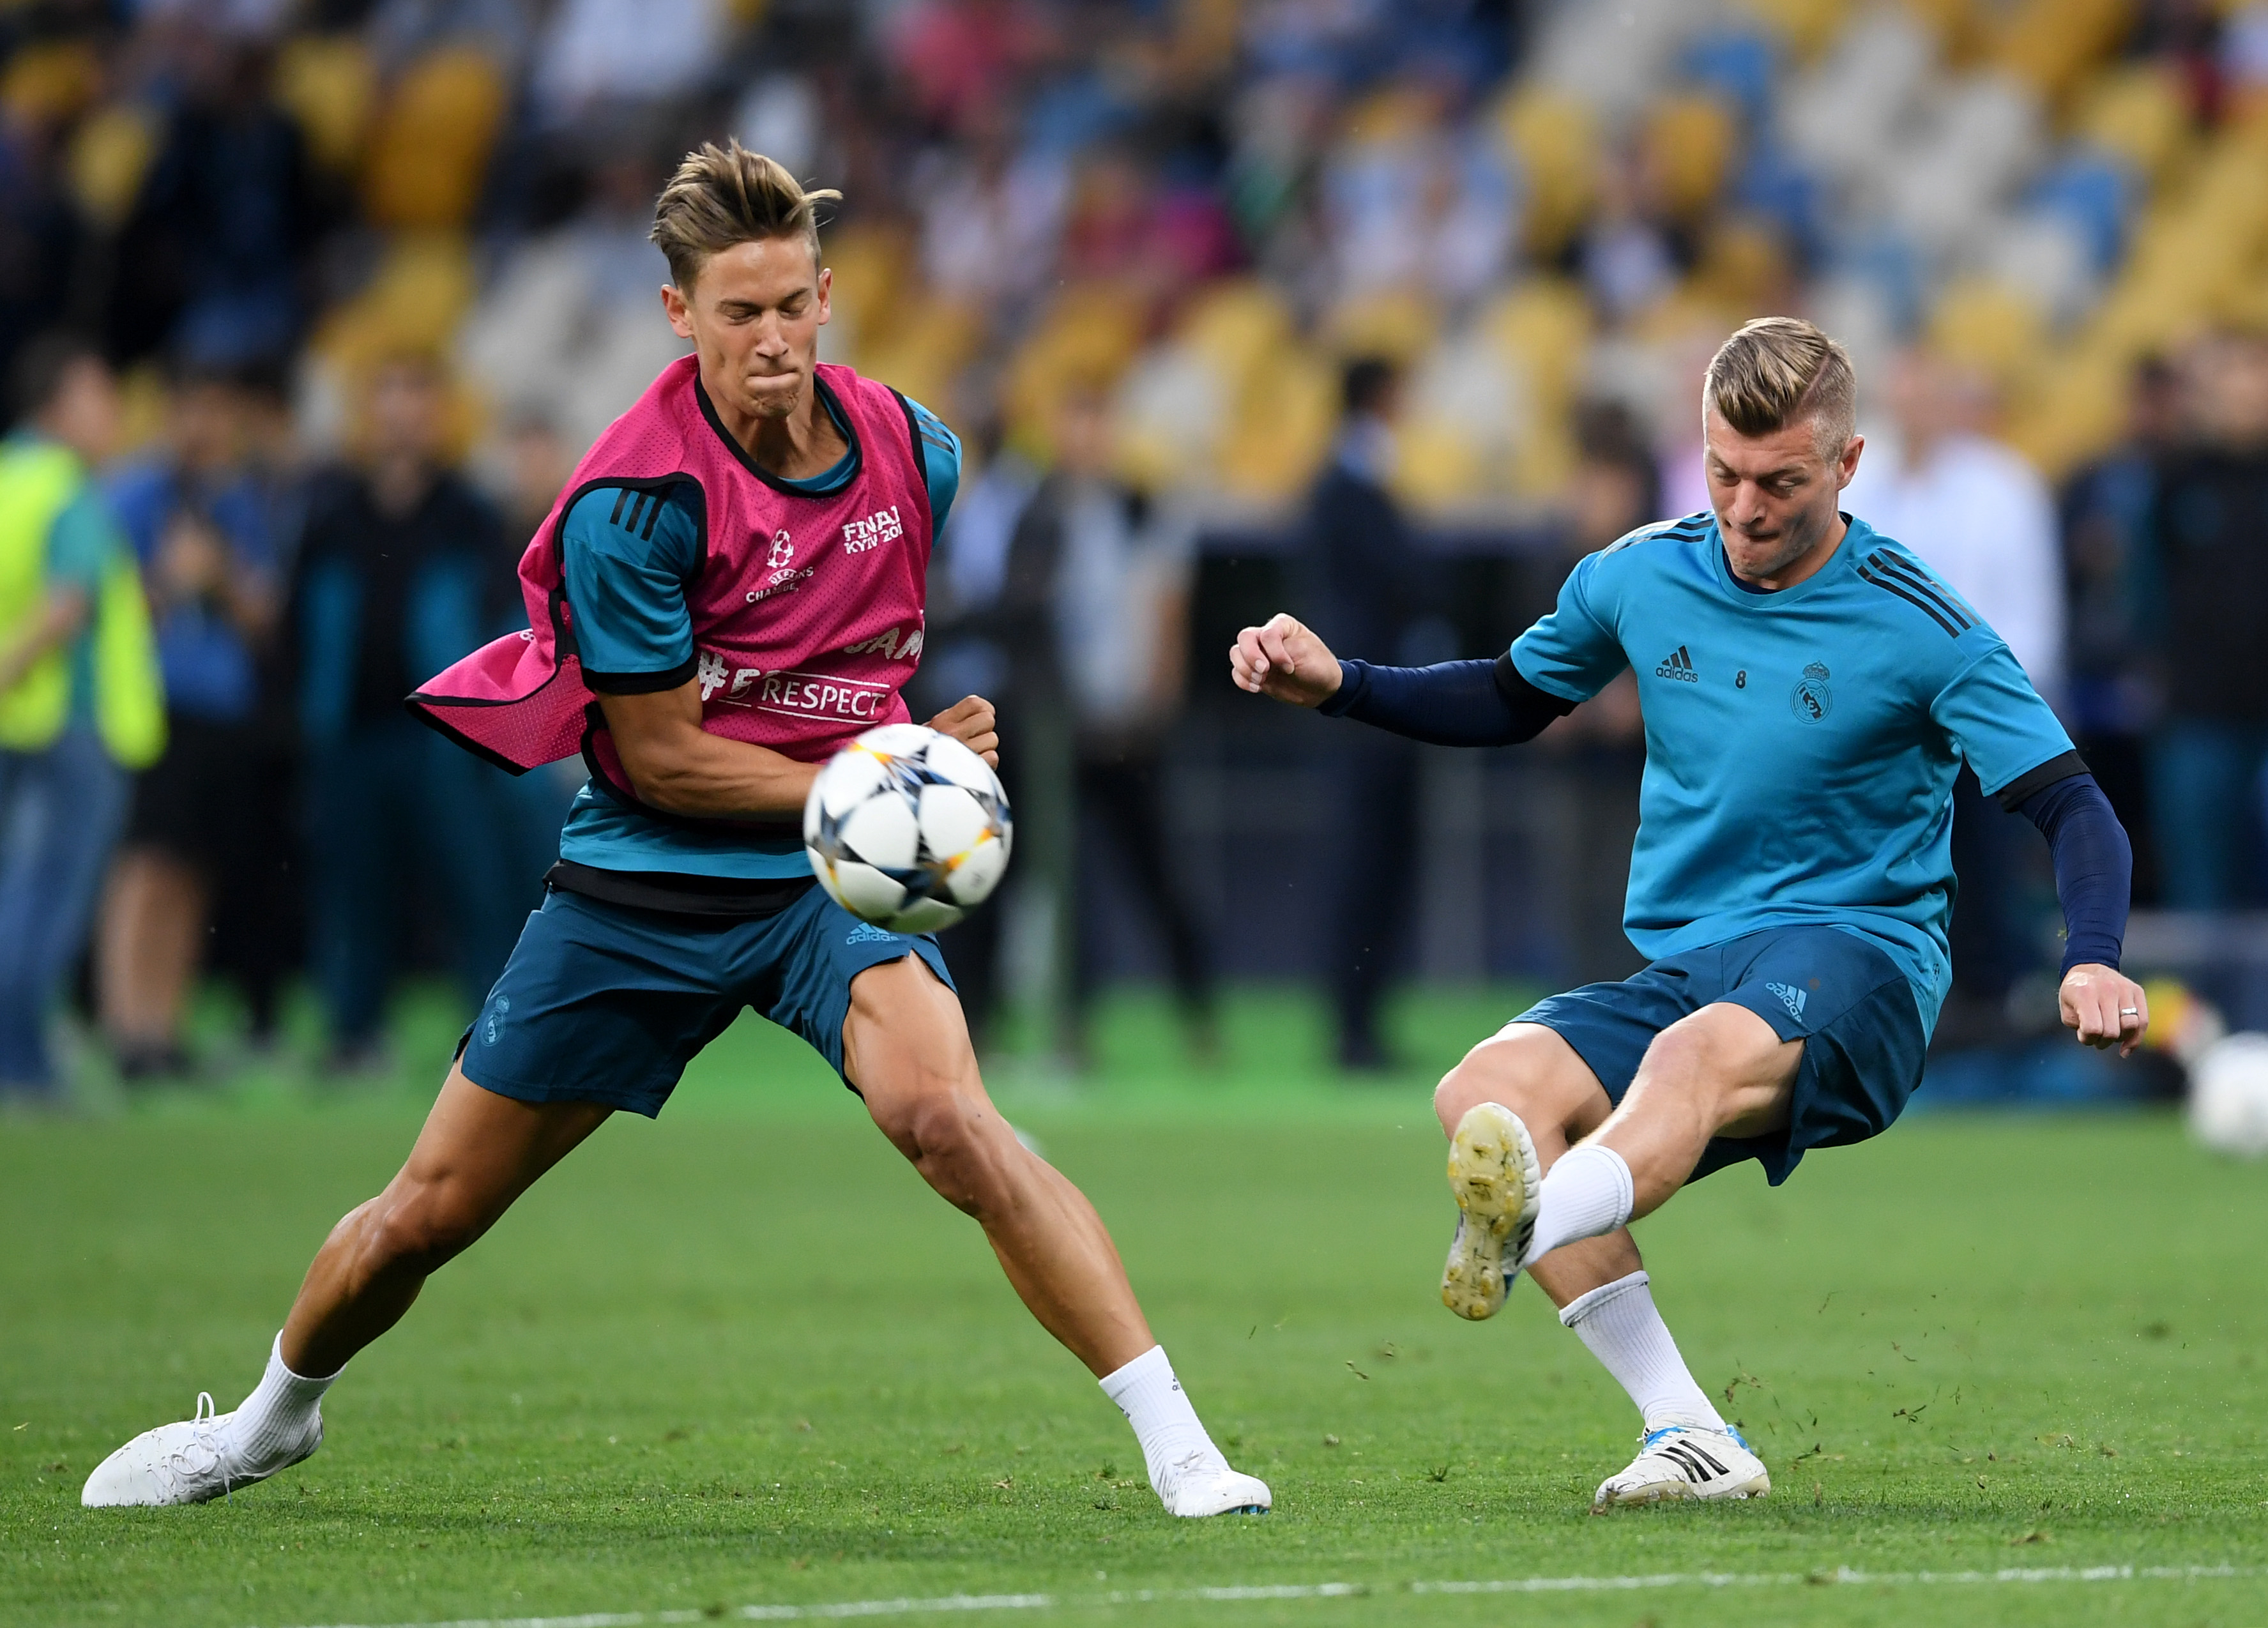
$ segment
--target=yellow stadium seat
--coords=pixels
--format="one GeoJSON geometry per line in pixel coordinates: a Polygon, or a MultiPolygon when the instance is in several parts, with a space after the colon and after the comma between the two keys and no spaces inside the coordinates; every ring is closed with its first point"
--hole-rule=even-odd
{"type": "Polygon", "coordinates": [[[830,342],[856,365],[869,346],[881,348],[888,343],[900,314],[901,295],[915,255],[910,236],[902,226],[886,223],[853,224],[823,235],[824,259],[832,274],[830,342]]]}
{"type": "Polygon", "coordinates": [[[315,336],[313,348],[350,372],[390,355],[406,353],[444,355],[474,298],[476,284],[470,247],[460,235],[451,233],[404,234],[393,240],[377,274],[357,295],[331,310],[315,336]]]}
{"type": "Polygon", "coordinates": [[[2052,481],[2060,481],[2086,461],[2101,454],[2116,443],[2124,429],[2130,362],[2109,346],[2095,344],[2059,351],[2044,361],[2029,400],[2007,416],[2007,438],[2052,481]]]}
{"type": "Polygon", "coordinates": [[[277,53],[273,87],[277,102],[298,122],[314,161],[335,173],[350,173],[360,157],[376,104],[378,88],[376,66],[363,41],[349,34],[305,34],[288,41],[277,53]]]}
{"type": "Polygon", "coordinates": [[[485,180],[489,156],[505,110],[507,89],[493,61],[471,48],[445,47],[413,63],[393,88],[373,132],[363,188],[366,209],[373,224],[392,229],[437,230],[460,227],[469,219],[485,180]]]}
{"type": "Polygon", "coordinates": [[[68,158],[68,173],[73,195],[88,217],[104,230],[115,231],[124,224],[134,205],[156,149],[157,121],[149,109],[137,104],[118,103],[99,110],[83,122],[73,137],[68,158]]]}
{"type": "Polygon", "coordinates": [[[1809,59],[1820,54],[1841,32],[1852,11],[1847,0],[1740,0],[1740,9],[1780,35],[1798,59],[1809,59]]]}
{"type": "Polygon", "coordinates": [[[1986,18],[1979,13],[1981,0],[1903,0],[1903,10],[1924,25],[1937,40],[1941,59],[1950,67],[1965,67],[1974,63],[1987,45],[1986,18]]]}
{"type": "Polygon", "coordinates": [[[1235,387],[1274,350],[1289,341],[1295,327],[1289,306],[1277,288],[1256,277],[1236,277],[1214,284],[1196,298],[1178,327],[1177,342],[1193,347],[1226,381],[1235,387]]]}
{"type": "Polygon", "coordinates": [[[1141,346],[1145,313],[1143,302],[1120,287],[1089,283],[1064,290],[1008,364],[1003,387],[1005,414],[1017,443],[1045,457],[1054,406],[1063,390],[1073,387],[1107,390],[1114,386],[1141,346]]]}
{"type": "Polygon", "coordinates": [[[1592,335],[1590,306],[1579,286],[1565,279],[1536,276],[1514,286],[1484,313],[1477,327],[1481,334],[1515,361],[1529,391],[1548,404],[1571,401],[1580,381],[1592,335]]]}
{"type": "Polygon", "coordinates": [[[1596,116],[1587,103],[1568,94],[1538,86],[1523,86],[1509,93],[1498,107],[1499,135],[1522,172],[1527,193],[1525,231],[1528,247],[1539,256],[1548,256],[1565,246],[1587,217],[1595,202],[1600,180],[1600,138],[1596,116]]]}
{"type": "Polygon", "coordinates": [[[1642,142],[1646,167],[1660,190],[1663,204],[1675,216],[1687,219],[1699,215],[1716,199],[1739,142],[1738,131],[1732,113],[1718,99],[1705,95],[1688,94],[1668,97],[1654,104],[1646,115],[1642,142]]]}
{"type": "Polygon", "coordinates": [[[2087,71],[2116,50],[2132,26],[2134,7],[2132,0],[2022,0],[1996,20],[1991,55],[1999,65],[2017,75],[2051,100],[2063,98],[2079,85],[2087,71]]]}
{"type": "Polygon", "coordinates": [[[2098,75],[2079,92],[2072,126],[2077,135],[2127,160],[2146,180],[2163,180],[2193,148],[2196,133],[2183,88],[2172,69],[2158,64],[2141,64],[2098,75]]]}
{"type": "Polygon", "coordinates": [[[2021,394],[2047,346],[2047,315],[2028,293],[1987,278],[1970,276],[1956,280],[1940,298],[1927,321],[1927,337],[1932,349],[1983,371],[2004,393],[2021,394]]]}
{"type": "Polygon", "coordinates": [[[103,82],[103,66],[93,48],[84,41],[68,40],[24,45],[9,56],[0,73],[0,105],[11,118],[26,124],[61,124],[74,117],[93,102],[103,82]]]}
{"type": "Polygon", "coordinates": [[[1432,343],[1441,313],[1439,302],[1426,293],[1405,286],[1377,290],[1351,296],[1332,310],[1323,326],[1322,339],[1327,348],[1340,357],[1380,356],[1407,367],[1432,343]]]}
{"type": "Polygon", "coordinates": [[[1253,372],[1235,413],[1219,460],[1222,487],[1230,497],[1258,505],[1280,505],[1295,500],[1317,471],[1329,450],[1337,417],[1336,380],[1329,364],[1304,347],[1291,343],[1271,352],[1253,372]]]}
{"type": "Polygon", "coordinates": [[[985,335],[983,315],[970,306],[932,297],[909,301],[908,309],[884,344],[861,347],[859,367],[943,416],[948,412],[954,382],[961,369],[975,353],[985,335]]]}

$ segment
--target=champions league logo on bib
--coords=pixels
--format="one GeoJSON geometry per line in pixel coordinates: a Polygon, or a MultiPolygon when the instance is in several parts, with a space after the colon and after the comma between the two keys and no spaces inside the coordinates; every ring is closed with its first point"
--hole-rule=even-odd
{"type": "Polygon", "coordinates": [[[1821,722],[1830,714],[1832,704],[1831,692],[1828,685],[1829,669],[1822,664],[1815,661],[1805,668],[1803,679],[1793,688],[1791,696],[1792,709],[1798,717],[1807,722],[1821,722]]]}

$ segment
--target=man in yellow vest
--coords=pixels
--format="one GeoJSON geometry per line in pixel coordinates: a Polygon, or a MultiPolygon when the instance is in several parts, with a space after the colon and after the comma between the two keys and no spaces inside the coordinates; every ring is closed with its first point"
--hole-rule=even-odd
{"type": "Polygon", "coordinates": [[[162,697],[146,604],[130,551],[94,490],[88,471],[114,451],[122,423],[118,389],[100,355],[79,341],[56,335],[34,340],[19,357],[12,378],[18,428],[0,446],[0,1094],[53,1094],[56,1082],[44,1039],[48,1011],[84,942],[96,891],[123,815],[129,773],[156,761],[165,745],[162,697]]]}

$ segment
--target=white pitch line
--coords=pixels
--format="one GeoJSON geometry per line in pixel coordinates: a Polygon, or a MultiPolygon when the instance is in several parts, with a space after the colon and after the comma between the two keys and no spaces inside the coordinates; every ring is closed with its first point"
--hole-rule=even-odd
{"type": "MultiPolygon", "coordinates": [[[[1623,1591],[1690,1587],[1721,1588],[1811,1585],[1898,1587],[2022,1585],[2257,1579],[2264,1567],[2176,1566],[2011,1567],[1988,1571],[1868,1572],[1845,1567],[1805,1573],[1678,1573],[1371,1584],[1342,1582],[1211,1587],[1182,1589],[1119,1591],[1067,1598],[1043,1593],[884,1599],[803,1604],[750,1604],[725,1610],[725,1621],[792,1621],[1173,1602],[1231,1602],[1268,1600],[1314,1600],[1392,1595],[1472,1595],[1623,1591]]],[[[673,1610],[541,1617],[487,1618],[394,1624],[327,1624],[324,1628],[653,1628],[719,1620],[706,1610],[673,1610]]]]}

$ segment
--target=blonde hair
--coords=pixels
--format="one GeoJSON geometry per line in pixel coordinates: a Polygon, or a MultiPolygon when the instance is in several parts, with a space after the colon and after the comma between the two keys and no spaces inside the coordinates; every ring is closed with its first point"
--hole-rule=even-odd
{"type": "Polygon", "coordinates": [[[687,154],[658,199],[651,239],[667,258],[674,281],[681,291],[688,290],[707,258],[742,242],[801,237],[819,260],[817,205],[841,201],[841,192],[831,188],[806,189],[784,166],[730,139],[723,148],[708,142],[687,154]]]}
{"type": "Polygon", "coordinates": [[[1797,318],[1769,317],[1751,320],[1736,331],[1717,351],[1707,370],[1703,395],[1704,416],[1713,409],[1734,431],[1749,438],[1770,433],[1808,420],[1811,423],[1822,456],[1838,455],[1855,432],[1855,374],[1847,351],[1814,324],[1797,318]]]}

